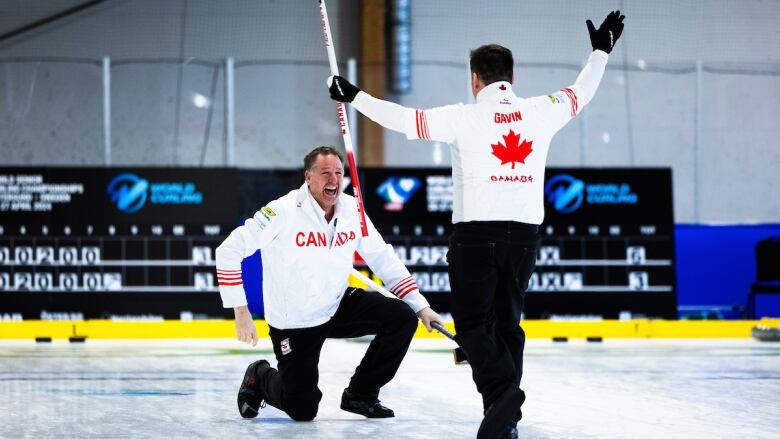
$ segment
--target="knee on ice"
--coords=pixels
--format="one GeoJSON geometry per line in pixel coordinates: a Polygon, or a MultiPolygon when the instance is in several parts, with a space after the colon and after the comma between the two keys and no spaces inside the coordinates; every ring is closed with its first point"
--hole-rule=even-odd
{"type": "Polygon", "coordinates": [[[301,401],[285,411],[294,421],[301,422],[305,422],[312,421],[316,417],[318,410],[318,403],[314,402],[305,401],[301,401]]]}

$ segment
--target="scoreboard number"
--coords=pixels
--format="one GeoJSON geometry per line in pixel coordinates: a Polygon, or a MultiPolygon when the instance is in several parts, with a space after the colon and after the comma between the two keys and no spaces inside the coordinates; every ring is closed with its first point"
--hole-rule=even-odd
{"type": "Polygon", "coordinates": [[[440,292],[450,292],[450,286],[448,273],[444,272],[434,272],[431,276],[431,291],[440,292]]]}
{"type": "Polygon", "coordinates": [[[95,291],[101,289],[102,283],[101,274],[96,272],[87,272],[83,274],[83,288],[88,291],[95,291]]]}
{"type": "Polygon", "coordinates": [[[539,264],[549,264],[547,265],[558,263],[560,260],[560,248],[556,246],[541,246],[539,252],[539,264]]]}
{"type": "Polygon", "coordinates": [[[430,247],[426,246],[412,246],[410,249],[410,256],[409,263],[413,265],[432,265],[431,255],[431,251],[430,247]]]}
{"type": "Polygon", "coordinates": [[[15,257],[16,265],[30,265],[34,259],[33,256],[33,248],[28,246],[20,246],[15,248],[15,257]]]}
{"type": "Polygon", "coordinates": [[[641,246],[629,246],[626,248],[627,258],[627,263],[637,265],[646,263],[646,252],[645,247],[641,246]]]}
{"type": "Polygon", "coordinates": [[[576,291],[578,290],[582,290],[583,286],[583,274],[578,272],[568,272],[564,273],[563,280],[563,287],[567,290],[572,290],[576,291]]]}
{"type": "Polygon", "coordinates": [[[4,291],[9,289],[10,285],[9,273],[0,273],[0,291],[4,291]]]}
{"type": "Polygon", "coordinates": [[[562,281],[560,273],[550,272],[541,273],[541,289],[553,291],[562,289],[562,281]]]}
{"type": "Polygon", "coordinates": [[[192,249],[192,260],[194,264],[201,265],[206,265],[212,262],[212,255],[211,248],[207,246],[194,246],[192,249]]]}
{"type": "Polygon", "coordinates": [[[54,248],[50,246],[43,246],[41,247],[36,247],[36,262],[38,265],[47,264],[52,264],[54,261],[54,248]]]}
{"type": "Polygon", "coordinates": [[[539,277],[538,273],[534,272],[533,272],[530,277],[528,283],[527,289],[528,291],[535,290],[539,289],[539,277]]]}
{"type": "Polygon", "coordinates": [[[214,286],[213,273],[197,272],[194,275],[194,283],[195,289],[200,290],[209,290],[214,286]]]}
{"type": "Polygon", "coordinates": [[[71,273],[59,273],[59,286],[60,290],[65,291],[71,291],[75,290],[78,286],[78,277],[76,273],[69,272],[71,273]]]}
{"type": "Polygon", "coordinates": [[[100,262],[100,249],[95,246],[91,246],[87,247],[81,247],[81,260],[87,265],[94,265],[100,262]]]}
{"type": "Polygon", "coordinates": [[[0,247],[0,265],[8,265],[9,263],[9,258],[10,252],[8,247],[0,247]]]}
{"type": "Polygon", "coordinates": [[[629,288],[632,290],[647,290],[649,286],[648,277],[648,272],[629,272],[629,288]]]}
{"type": "Polygon", "coordinates": [[[431,277],[429,273],[421,272],[415,272],[411,274],[417,284],[420,291],[427,291],[431,290],[431,277]]]}
{"type": "Polygon", "coordinates": [[[34,273],[34,279],[33,290],[38,291],[48,291],[52,289],[53,283],[53,277],[52,273],[34,273]]]}
{"type": "Polygon", "coordinates": [[[78,261],[78,255],[76,247],[69,246],[59,247],[59,261],[61,265],[75,265],[78,261]]]}
{"type": "Polygon", "coordinates": [[[109,273],[103,273],[102,280],[104,289],[110,291],[116,291],[121,290],[122,284],[122,277],[121,273],[115,272],[109,273]]]}
{"type": "Polygon", "coordinates": [[[431,246],[431,265],[447,265],[446,257],[448,250],[448,246],[431,246]]]}
{"type": "Polygon", "coordinates": [[[14,286],[17,291],[24,291],[32,289],[32,273],[14,273],[14,286]]]}

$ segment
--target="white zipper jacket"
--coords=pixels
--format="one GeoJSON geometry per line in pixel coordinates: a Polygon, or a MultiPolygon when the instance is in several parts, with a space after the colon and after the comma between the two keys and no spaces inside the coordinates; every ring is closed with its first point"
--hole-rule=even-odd
{"type": "Polygon", "coordinates": [[[426,110],[407,108],[375,98],[364,92],[358,93],[352,104],[360,112],[386,128],[405,133],[407,138],[438,141],[450,144],[453,179],[453,223],[472,221],[515,221],[539,225],[544,219],[543,189],[546,159],[552,136],[578,113],[594,96],[604,72],[608,58],[605,52],[597,50],[592,52],[586,64],[574,84],[550,95],[530,98],[519,98],[513,92],[511,83],[503,81],[487,85],[476,95],[476,104],[455,104],[426,110]]]}
{"type": "Polygon", "coordinates": [[[224,308],[247,305],[241,274],[241,260],[262,249],[263,283],[263,298],[266,322],[274,328],[285,329],[313,327],[325,323],[334,315],[347,288],[347,281],[356,251],[397,297],[403,300],[416,312],[429,306],[409,272],[367,217],[368,237],[362,237],[358,211],[354,197],[341,193],[337,202],[333,219],[327,224],[322,210],[311,195],[305,182],[301,187],[270,203],[232,232],[216,250],[216,264],[219,288],[224,308]]]}

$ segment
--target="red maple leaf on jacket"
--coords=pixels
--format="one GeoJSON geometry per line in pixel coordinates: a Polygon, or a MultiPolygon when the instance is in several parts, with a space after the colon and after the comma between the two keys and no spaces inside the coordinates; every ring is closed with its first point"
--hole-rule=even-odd
{"type": "Polygon", "coordinates": [[[508,135],[503,135],[504,143],[503,145],[500,141],[496,144],[491,144],[492,150],[492,154],[501,160],[501,165],[508,163],[511,163],[513,169],[515,169],[515,162],[525,163],[524,161],[532,151],[532,145],[533,141],[527,141],[523,140],[521,144],[519,134],[515,134],[510,128],[508,135]]]}

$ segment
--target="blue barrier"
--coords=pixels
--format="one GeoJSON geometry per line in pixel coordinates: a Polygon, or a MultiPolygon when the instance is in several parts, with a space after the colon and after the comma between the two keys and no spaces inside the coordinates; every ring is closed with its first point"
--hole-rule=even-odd
{"type": "MultiPolygon", "coordinates": [[[[780,224],[738,225],[716,225],[676,224],[675,229],[678,303],[681,317],[724,318],[741,318],[749,290],[756,277],[755,247],[758,241],[769,236],[780,236],[780,224]]],[[[756,309],[756,316],[780,316],[780,296],[761,295],[757,298],[756,309]]]]}

